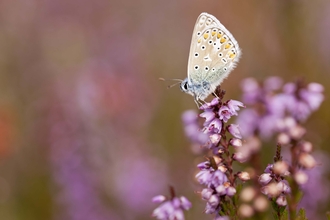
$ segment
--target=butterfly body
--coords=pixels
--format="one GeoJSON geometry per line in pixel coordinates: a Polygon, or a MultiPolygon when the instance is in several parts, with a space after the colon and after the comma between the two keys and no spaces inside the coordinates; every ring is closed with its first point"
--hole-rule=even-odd
{"type": "Polygon", "coordinates": [[[236,40],[228,30],[213,16],[207,13],[201,13],[196,22],[193,33],[188,62],[188,77],[184,80],[182,82],[180,86],[181,90],[189,94],[194,96],[195,102],[204,101],[229,74],[236,65],[241,55],[241,51],[236,40]]]}

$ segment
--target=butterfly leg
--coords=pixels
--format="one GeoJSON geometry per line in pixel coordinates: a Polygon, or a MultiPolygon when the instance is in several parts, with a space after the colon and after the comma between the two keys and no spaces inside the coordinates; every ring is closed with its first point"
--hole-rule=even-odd
{"type": "Polygon", "coordinates": [[[217,98],[220,99],[218,96],[215,92],[211,93],[217,98]]]}
{"type": "Polygon", "coordinates": [[[202,104],[196,99],[194,99],[194,101],[199,109],[199,107],[201,106],[198,106],[202,104]]]}
{"type": "Polygon", "coordinates": [[[199,98],[199,97],[195,95],[194,97],[194,101],[196,104],[198,108],[203,105],[203,104],[199,98]]]}

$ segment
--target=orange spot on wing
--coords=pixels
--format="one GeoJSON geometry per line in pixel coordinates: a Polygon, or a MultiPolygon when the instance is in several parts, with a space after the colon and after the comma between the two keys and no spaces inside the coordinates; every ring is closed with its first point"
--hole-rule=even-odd
{"type": "Polygon", "coordinates": [[[225,50],[226,49],[230,48],[230,44],[226,44],[225,46],[225,50]]]}
{"type": "Polygon", "coordinates": [[[209,34],[206,33],[203,35],[205,40],[206,39],[207,39],[209,35],[209,34]]]}
{"type": "Polygon", "coordinates": [[[220,43],[222,43],[226,42],[226,40],[223,36],[220,40],[220,43]]]}

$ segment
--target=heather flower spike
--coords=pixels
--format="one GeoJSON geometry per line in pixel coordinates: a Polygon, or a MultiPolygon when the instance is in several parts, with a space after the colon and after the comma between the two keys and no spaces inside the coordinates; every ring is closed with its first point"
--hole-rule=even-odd
{"type": "MultiPolygon", "coordinates": [[[[319,164],[312,154],[314,148],[313,144],[303,139],[308,130],[301,124],[308,118],[310,114],[318,109],[324,98],[323,91],[323,86],[317,83],[306,84],[299,80],[294,83],[285,83],[278,77],[270,77],[262,83],[258,83],[255,79],[251,78],[244,80],[242,85],[244,93],[243,100],[247,107],[242,102],[234,100],[223,101],[225,92],[218,87],[215,92],[215,97],[210,102],[206,102],[199,108],[201,112],[187,111],[182,115],[182,119],[186,136],[196,145],[205,151],[209,151],[206,160],[200,162],[197,166],[199,171],[195,177],[198,183],[202,185],[200,192],[201,199],[205,202],[204,214],[214,214],[214,219],[219,220],[250,218],[254,216],[260,216],[270,208],[269,203],[272,203],[276,219],[283,219],[285,214],[291,220],[299,218],[306,219],[304,212],[297,212],[298,202],[301,197],[300,190],[305,189],[310,179],[307,172],[319,164]],[[259,151],[263,148],[262,140],[276,135],[277,139],[276,149],[271,149],[275,154],[273,161],[266,166],[263,173],[260,169],[259,151]],[[237,170],[235,163],[244,163],[249,162],[252,167],[247,167],[242,170],[237,170]],[[258,184],[244,187],[244,183],[250,181],[258,184]],[[291,154],[289,158],[282,155],[283,149],[291,154]],[[234,116],[238,116],[238,120],[234,123],[230,123],[234,116]]],[[[153,211],[153,216],[159,219],[172,219],[179,220],[184,219],[183,211],[191,208],[191,203],[184,197],[177,198],[172,187],[170,199],[162,195],[153,197],[153,201],[161,205],[153,211]]]]}
{"type": "Polygon", "coordinates": [[[152,200],[155,203],[160,203],[159,207],[158,207],[153,211],[152,216],[160,220],[185,220],[183,212],[184,210],[188,210],[191,208],[191,204],[188,199],[183,196],[179,197],[175,196],[174,188],[170,186],[170,193],[171,195],[169,199],[162,195],[155,196],[152,200]]]}

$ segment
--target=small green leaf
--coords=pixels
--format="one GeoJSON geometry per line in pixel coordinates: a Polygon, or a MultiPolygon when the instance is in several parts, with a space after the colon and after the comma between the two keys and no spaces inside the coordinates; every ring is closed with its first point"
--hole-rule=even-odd
{"type": "Polygon", "coordinates": [[[304,209],[302,208],[298,211],[298,215],[296,219],[297,220],[309,220],[306,218],[306,214],[304,209]]]}

